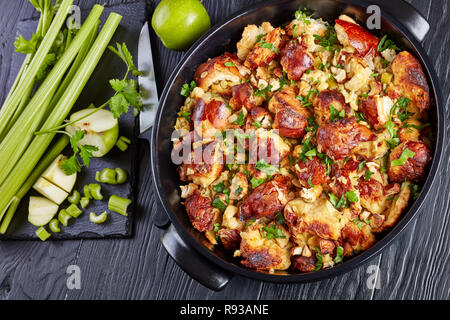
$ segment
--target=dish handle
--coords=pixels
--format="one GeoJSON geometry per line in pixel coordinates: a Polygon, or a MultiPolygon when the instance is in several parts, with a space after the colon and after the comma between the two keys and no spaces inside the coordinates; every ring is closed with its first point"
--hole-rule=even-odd
{"type": "Polygon", "coordinates": [[[425,18],[418,10],[408,3],[403,0],[396,1],[376,0],[368,0],[369,4],[377,5],[384,11],[390,14],[394,17],[409,31],[413,34],[418,41],[422,42],[431,27],[425,18]]]}
{"type": "Polygon", "coordinates": [[[231,279],[232,275],[219,268],[215,265],[203,257],[195,250],[187,245],[181,238],[172,224],[171,224],[162,237],[161,241],[164,247],[169,254],[182,269],[189,275],[207,288],[217,291],[222,290],[228,283],[231,279]]]}

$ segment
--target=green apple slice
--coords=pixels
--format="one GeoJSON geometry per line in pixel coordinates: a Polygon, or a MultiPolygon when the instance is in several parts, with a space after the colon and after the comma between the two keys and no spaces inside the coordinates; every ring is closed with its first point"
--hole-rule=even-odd
{"type": "Polygon", "coordinates": [[[40,177],[33,186],[33,188],[48,199],[52,201],[57,204],[61,204],[68,196],[68,192],[65,191],[52,183],[41,177],[40,177]]]}
{"type": "MultiPolygon", "coordinates": [[[[113,114],[109,110],[100,109],[91,115],[66,127],[66,131],[73,135],[77,131],[84,131],[85,133],[83,138],[78,142],[82,145],[90,145],[95,146],[99,149],[93,152],[93,157],[102,157],[114,147],[119,135],[119,131],[118,120],[114,118],[113,114]]],[[[74,121],[87,115],[93,111],[93,108],[89,108],[78,111],[72,114],[69,121],[74,121]]]]}
{"type": "Polygon", "coordinates": [[[52,183],[69,193],[71,192],[73,188],[76,181],[77,175],[76,173],[70,175],[66,175],[64,171],[61,168],[62,163],[67,159],[64,155],[60,154],[43,173],[42,177],[52,183]]]}
{"type": "Polygon", "coordinates": [[[45,225],[50,222],[50,221],[56,214],[58,210],[58,205],[46,198],[42,197],[34,196],[30,196],[29,207],[28,221],[32,224],[39,227],[45,225]]]}

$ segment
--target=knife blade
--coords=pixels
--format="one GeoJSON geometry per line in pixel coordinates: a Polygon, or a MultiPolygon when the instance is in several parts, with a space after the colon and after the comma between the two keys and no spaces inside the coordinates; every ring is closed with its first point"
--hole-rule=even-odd
{"type": "Polygon", "coordinates": [[[154,71],[154,67],[152,55],[148,22],[146,22],[142,28],[140,33],[138,47],[138,69],[144,74],[138,77],[139,88],[143,98],[143,110],[139,113],[140,133],[142,134],[150,129],[153,125],[158,105],[158,95],[154,71]]]}

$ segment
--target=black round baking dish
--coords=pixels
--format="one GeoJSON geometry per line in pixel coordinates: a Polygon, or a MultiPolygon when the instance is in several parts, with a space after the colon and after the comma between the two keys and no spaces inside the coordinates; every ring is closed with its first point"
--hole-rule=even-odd
{"type": "Polygon", "coordinates": [[[429,25],[419,13],[407,3],[399,1],[372,0],[368,2],[361,0],[280,0],[260,3],[255,7],[238,12],[223,23],[214,27],[193,45],[176,68],[168,81],[162,94],[152,134],[151,151],[152,170],[155,189],[159,200],[159,211],[155,220],[159,220],[161,226],[167,215],[171,223],[162,239],[163,245],[175,261],[191,276],[209,288],[216,290],[222,289],[234,274],[256,279],[273,282],[308,282],[327,278],[350,271],[376,255],[397,237],[418,212],[428,193],[437,173],[444,143],[444,122],[443,105],[437,77],[427,56],[420,44],[428,31],[429,25]],[[237,263],[221,248],[208,249],[205,238],[191,226],[184,207],[180,202],[179,179],[175,166],[171,160],[171,136],[179,107],[184,104],[184,98],[179,94],[182,84],[191,81],[197,67],[209,58],[217,56],[226,51],[233,52],[245,26],[249,24],[260,24],[265,21],[270,21],[274,26],[290,20],[297,9],[305,7],[314,11],[317,16],[332,22],[341,14],[346,13],[363,24],[373,12],[373,8],[366,9],[373,4],[377,4],[381,9],[381,30],[372,30],[376,35],[386,34],[404,49],[414,54],[421,62],[429,83],[432,106],[429,111],[435,140],[433,159],[419,197],[410,206],[396,226],[380,238],[373,247],[331,268],[312,273],[264,273],[245,268],[237,263]]]}

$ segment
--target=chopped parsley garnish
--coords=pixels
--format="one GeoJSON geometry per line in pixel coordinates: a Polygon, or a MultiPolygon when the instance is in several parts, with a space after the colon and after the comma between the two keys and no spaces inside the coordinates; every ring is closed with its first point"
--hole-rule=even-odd
{"type": "Polygon", "coordinates": [[[358,172],[361,171],[366,163],[366,160],[364,160],[358,164],[358,172]]]}
{"type": "Polygon", "coordinates": [[[238,125],[240,126],[244,124],[244,118],[245,118],[243,110],[242,112],[241,110],[237,118],[233,123],[238,125]]]}
{"type": "Polygon", "coordinates": [[[317,44],[320,45],[325,48],[325,50],[332,52],[336,51],[339,47],[338,46],[338,42],[337,35],[335,29],[331,26],[329,25],[327,30],[324,36],[314,35],[313,35],[315,39],[317,44]]]}
{"type": "Polygon", "coordinates": [[[351,202],[358,202],[359,200],[358,196],[357,196],[353,190],[351,190],[345,193],[345,197],[351,202]]]}
{"type": "Polygon", "coordinates": [[[420,193],[419,188],[419,186],[415,184],[409,184],[409,186],[411,194],[412,199],[415,200],[417,199],[420,193]]]}
{"type": "Polygon", "coordinates": [[[314,148],[305,153],[305,157],[306,157],[310,160],[312,160],[312,157],[317,155],[317,151],[316,148],[314,148]]]}
{"type": "Polygon", "coordinates": [[[422,125],[407,124],[402,126],[401,128],[414,128],[420,131],[421,130],[425,128],[426,127],[427,127],[431,125],[428,123],[426,123],[422,125]]]}
{"type": "Polygon", "coordinates": [[[303,140],[302,147],[302,151],[303,152],[299,153],[299,159],[304,160],[302,161],[307,162],[307,159],[312,160],[312,156],[317,155],[317,151],[316,150],[312,144],[311,141],[312,136],[309,137],[303,140]]]}
{"type": "Polygon", "coordinates": [[[225,66],[230,67],[235,67],[236,65],[232,62],[227,61],[227,62],[224,63],[225,66]]]}
{"type": "Polygon", "coordinates": [[[213,202],[212,201],[212,206],[215,208],[217,208],[223,211],[227,208],[227,205],[218,198],[215,198],[213,202]]]}
{"type": "Polygon", "coordinates": [[[364,181],[365,179],[366,181],[370,179],[371,175],[375,174],[369,170],[368,169],[365,173],[364,177],[364,181]]]}
{"type": "Polygon", "coordinates": [[[397,159],[393,160],[391,163],[391,167],[396,166],[398,166],[406,164],[407,160],[410,158],[414,157],[415,154],[416,153],[407,148],[405,148],[402,152],[401,156],[397,159]]]}
{"type": "Polygon", "coordinates": [[[264,42],[262,39],[259,43],[260,47],[269,49],[276,53],[277,55],[279,52],[275,46],[271,43],[264,42]]]}
{"type": "Polygon", "coordinates": [[[276,167],[267,163],[264,159],[262,159],[256,162],[258,163],[255,164],[255,168],[269,175],[274,175],[272,174],[278,173],[279,169],[276,167]]]}
{"type": "Polygon", "coordinates": [[[267,93],[271,91],[272,87],[272,85],[270,85],[266,86],[266,87],[262,89],[258,89],[254,91],[254,96],[259,96],[257,97],[266,96],[267,93]]]}
{"type": "Polygon", "coordinates": [[[384,126],[388,131],[390,135],[391,139],[386,141],[390,149],[395,148],[400,142],[400,140],[396,131],[395,128],[394,122],[392,120],[388,120],[384,126]]]}
{"type": "Polygon", "coordinates": [[[345,118],[345,110],[338,111],[338,110],[333,107],[335,106],[329,105],[330,113],[330,118],[332,122],[335,122],[339,120],[340,119],[345,118]]]}
{"type": "Polygon", "coordinates": [[[345,206],[346,202],[345,196],[343,194],[342,196],[339,200],[337,197],[337,196],[332,193],[329,193],[329,199],[330,201],[336,209],[338,209],[344,206],[345,206]]]}
{"type": "Polygon", "coordinates": [[[317,89],[312,89],[311,91],[310,89],[305,97],[303,97],[300,95],[299,94],[296,98],[300,100],[302,104],[303,107],[309,106],[312,104],[309,101],[310,96],[313,94],[317,94],[319,93],[317,89]]]}
{"type": "Polygon", "coordinates": [[[314,184],[312,182],[311,177],[309,177],[307,183],[308,181],[309,186],[312,188],[314,188],[314,184]]]}
{"type": "Polygon", "coordinates": [[[254,121],[253,124],[255,127],[260,128],[262,127],[262,124],[258,121],[254,121]]]}
{"type": "Polygon", "coordinates": [[[308,120],[308,124],[309,126],[304,129],[308,132],[312,132],[314,134],[317,130],[319,126],[316,122],[314,116],[309,116],[307,120],[308,120]]]}
{"type": "Polygon", "coordinates": [[[220,224],[218,223],[214,223],[214,227],[213,232],[216,233],[218,232],[220,228],[220,224]]]}
{"type": "Polygon", "coordinates": [[[283,69],[283,75],[280,79],[279,77],[279,81],[280,89],[279,87],[278,91],[281,91],[284,86],[288,84],[288,80],[286,72],[283,69]]]}
{"type": "Polygon", "coordinates": [[[225,186],[224,182],[221,182],[215,185],[213,185],[213,190],[218,193],[222,193],[224,191],[225,187],[225,186]]]}
{"type": "Polygon", "coordinates": [[[245,224],[245,228],[246,228],[252,224],[256,221],[255,219],[252,219],[248,220],[245,224]]]}
{"type": "Polygon", "coordinates": [[[333,164],[334,163],[332,159],[325,154],[321,153],[318,153],[317,156],[320,160],[321,158],[321,162],[326,165],[327,169],[326,171],[326,175],[329,175],[331,168],[331,164],[333,164]]]}
{"type": "Polygon", "coordinates": [[[408,119],[413,114],[409,112],[408,113],[407,106],[411,101],[411,100],[405,97],[401,97],[400,99],[396,101],[390,112],[390,119],[391,121],[393,115],[397,112],[398,119],[403,122],[408,119]],[[400,111],[396,112],[398,111],[396,110],[400,109],[400,111]]]}
{"type": "Polygon", "coordinates": [[[356,217],[353,221],[353,223],[357,225],[358,229],[362,230],[362,228],[364,224],[362,221],[357,218],[356,217]]]}
{"type": "Polygon", "coordinates": [[[381,158],[381,165],[382,165],[380,169],[380,172],[383,173],[387,172],[387,170],[388,158],[389,154],[386,154],[385,156],[381,158]]]}
{"type": "Polygon", "coordinates": [[[238,195],[242,192],[243,188],[240,186],[235,190],[235,194],[238,195]]]}
{"type": "Polygon", "coordinates": [[[311,20],[310,19],[312,16],[312,14],[308,16],[306,12],[307,10],[307,8],[305,8],[302,10],[300,9],[295,12],[295,18],[298,20],[303,21],[306,25],[310,25],[311,24],[311,20]]]}
{"type": "Polygon", "coordinates": [[[181,91],[180,94],[185,97],[188,97],[192,91],[196,86],[196,82],[192,80],[190,84],[186,83],[181,87],[181,91]]]}
{"type": "Polygon", "coordinates": [[[312,270],[315,271],[315,272],[320,270],[321,268],[322,270],[323,262],[324,255],[322,255],[320,249],[316,247],[315,246],[316,254],[316,260],[315,268],[312,270]]]}
{"type": "Polygon", "coordinates": [[[366,121],[366,119],[363,113],[361,112],[356,112],[356,121],[358,122],[362,121],[366,121]]]}
{"type": "Polygon", "coordinates": [[[334,261],[335,264],[339,263],[343,261],[343,255],[344,251],[343,247],[339,246],[337,246],[336,251],[336,256],[333,261],[334,261]]]}
{"type": "Polygon", "coordinates": [[[187,121],[191,121],[190,115],[193,114],[189,111],[182,111],[181,113],[180,111],[180,116],[181,116],[187,120],[187,121]]]}
{"type": "Polygon", "coordinates": [[[277,227],[276,224],[271,224],[273,225],[266,226],[261,228],[260,231],[262,237],[270,240],[278,238],[286,238],[285,233],[284,235],[283,230],[277,227]]]}
{"type": "Polygon", "coordinates": [[[279,212],[275,217],[275,222],[277,226],[280,225],[284,224],[285,222],[284,216],[283,213],[279,212]]]}
{"type": "Polygon", "coordinates": [[[250,181],[253,189],[257,188],[257,187],[265,182],[265,179],[253,177],[252,178],[250,181]]]}
{"type": "Polygon", "coordinates": [[[333,193],[329,193],[329,199],[330,201],[336,209],[339,209],[344,207],[348,204],[347,201],[352,202],[358,202],[359,200],[358,196],[357,196],[353,190],[351,190],[342,195],[340,199],[335,195],[333,193]]]}
{"type": "Polygon", "coordinates": [[[401,49],[397,47],[393,41],[387,38],[387,35],[384,35],[379,42],[377,49],[378,52],[381,52],[387,49],[399,50],[401,49]]]}

